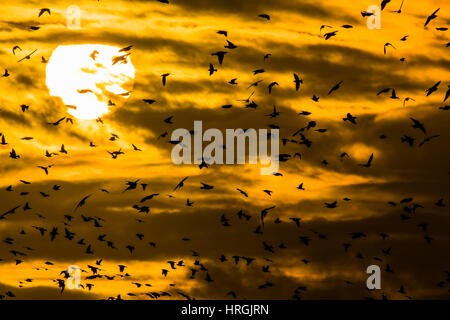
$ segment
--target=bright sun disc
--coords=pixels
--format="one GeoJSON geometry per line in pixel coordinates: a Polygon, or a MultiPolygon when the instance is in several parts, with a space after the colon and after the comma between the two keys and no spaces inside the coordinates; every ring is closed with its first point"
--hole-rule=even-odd
{"type": "Polygon", "coordinates": [[[68,112],[76,118],[86,120],[95,119],[109,112],[111,107],[118,107],[125,102],[128,96],[126,93],[132,91],[134,81],[135,69],[127,52],[119,52],[120,48],[107,45],[87,44],[83,45],[70,45],[57,47],[53,52],[48,62],[46,70],[46,83],[51,96],[60,97],[65,105],[69,105],[68,112]],[[113,65],[113,57],[125,57],[113,65]],[[99,53],[93,55],[94,50],[99,53]]]}

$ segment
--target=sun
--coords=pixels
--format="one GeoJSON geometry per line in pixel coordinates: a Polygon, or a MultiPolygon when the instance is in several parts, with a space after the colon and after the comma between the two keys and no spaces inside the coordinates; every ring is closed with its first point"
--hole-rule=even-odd
{"type": "Polygon", "coordinates": [[[133,88],[135,71],[128,52],[119,52],[120,48],[108,45],[88,44],[81,45],[69,45],[59,46],[53,51],[46,68],[46,83],[51,96],[59,97],[68,108],[68,112],[76,118],[84,120],[96,119],[108,113],[114,108],[120,107],[125,102],[133,88]]]}

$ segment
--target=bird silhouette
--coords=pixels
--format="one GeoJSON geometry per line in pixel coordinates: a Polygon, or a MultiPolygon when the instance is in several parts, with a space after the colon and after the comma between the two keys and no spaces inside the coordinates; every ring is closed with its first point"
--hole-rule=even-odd
{"type": "Polygon", "coordinates": [[[386,54],[387,50],[386,52],[386,47],[390,46],[394,49],[397,49],[390,43],[385,43],[384,46],[384,50],[383,48],[385,56],[386,54]]]}
{"type": "Polygon", "coordinates": [[[18,62],[20,62],[24,60],[30,60],[32,55],[38,50],[36,49],[34,50],[30,53],[17,61],[18,62]]]}
{"type": "Polygon", "coordinates": [[[426,130],[423,124],[419,121],[415,119],[410,117],[410,118],[413,123],[412,127],[418,129],[419,129],[425,134],[426,134],[426,130]]]}
{"type": "Polygon", "coordinates": [[[430,16],[428,16],[424,25],[424,27],[428,27],[427,26],[431,21],[432,20],[436,18],[437,18],[437,17],[436,13],[441,9],[439,8],[433,12],[430,16]]]}
{"type": "Polygon", "coordinates": [[[209,72],[210,77],[212,75],[213,75],[214,72],[217,72],[217,68],[216,70],[212,64],[211,63],[208,70],[209,72]]]}
{"type": "Polygon", "coordinates": [[[347,115],[344,119],[343,117],[343,121],[348,121],[355,125],[357,124],[356,119],[358,118],[353,116],[349,113],[347,113],[347,115]]]}
{"type": "Polygon", "coordinates": [[[86,196],[80,200],[76,206],[74,211],[78,209],[79,208],[80,208],[86,204],[86,200],[91,197],[91,195],[87,195],[89,196],[86,196]]]}
{"type": "Polygon", "coordinates": [[[294,78],[295,88],[297,92],[300,86],[301,83],[302,85],[303,81],[303,80],[299,78],[299,77],[296,73],[292,74],[294,75],[294,78]]]}
{"type": "Polygon", "coordinates": [[[433,92],[437,91],[438,87],[439,86],[441,81],[439,81],[436,83],[431,87],[424,91],[428,92],[427,93],[426,97],[427,96],[428,96],[432,94],[433,92]]]}
{"type": "Polygon", "coordinates": [[[402,0],[401,4],[398,10],[392,11],[391,12],[400,14],[402,12],[402,8],[403,6],[404,0],[402,0]]]}
{"type": "Polygon", "coordinates": [[[336,30],[328,33],[325,33],[323,36],[325,39],[326,40],[330,39],[332,37],[336,36],[336,35],[338,31],[336,30]]]}
{"type": "Polygon", "coordinates": [[[269,21],[270,19],[270,15],[263,13],[264,14],[260,14],[257,16],[263,19],[265,19],[269,21]]]}
{"type": "Polygon", "coordinates": [[[184,178],[175,186],[174,190],[173,188],[174,191],[183,187],[184,186],[184,182],[190,177],[188,176],[184,178]]]}
{"type": "Polygon", "coordinates": [[[380,6],[382,11],[384,8],[385,8],[388,3],[390,3],[391,0],[382,0],[381,4],[380,6]]]}
{"type": "Polygon", "coordinates": [[[344,82],[342,81],[339,82],[335,85],[329,90],[328,95],[329,95],[333,92],[339,89],[341,84],[344,82]]]}
{"type": "Polygon", "coordinates": [[[213,53],[210,55],[217,56],[219,64],[222,65],[223,60],[225,55],[227,52],[223,51],[220,51],[213,53]]]}
{"type": "Polygon", "coordinates": [[[372,153],[369,158],[367,162],[367,163],[364,164],[360,164],[360,166],[365,167],[371,167],[374,155],[373,153],[372,153]]]}

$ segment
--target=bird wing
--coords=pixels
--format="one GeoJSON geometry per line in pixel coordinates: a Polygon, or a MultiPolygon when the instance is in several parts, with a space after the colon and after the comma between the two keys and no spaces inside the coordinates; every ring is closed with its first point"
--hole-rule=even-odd
{"type": "Polygon", "coordinates": [[[368,162],[369,166],[373,160],[374,153],[373,155],[373,152],[369,158],[368,162]]]}

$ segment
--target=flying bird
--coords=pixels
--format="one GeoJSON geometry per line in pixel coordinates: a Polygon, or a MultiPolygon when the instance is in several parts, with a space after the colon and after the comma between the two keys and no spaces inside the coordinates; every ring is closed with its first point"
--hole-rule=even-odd
{"type": "Polygon", "coordinates": [[[16,56],[16,50],[18,50],[22,51],[22,49],[17,45],[15,45],[12,50],[14,56],[15,54],[16,56]]]}
{"type": "Polygon", "coordinates": [[[405,103],[410,100],[415,101],[414,99],[410,97],[406,97],[403,102],[403,107],[405,107],[405,103]]]}
{"type": "Polygon", "coordinates": [[[218,33],[216,34],[220,34],[225,36],[226,38],[228,34],[228,32],[224,30],[220,30],[216,32],[218,33]]]}
{"type": "Polygon", "coordinates": [[[234,49],[238,47],[230,41],[229,40],[225,40],[227,41],[227,45],[223,46],[228,49],[234,49]]]}
{"type": "Polygon", "coordinates": [[[209,66],[208,72],[209,70],[209,74],[210,76],[213,75],[214,72],[217,72],[217,69],[215,68],[214,67],[211,63],[209,66]]]}
{"type": "Polygon", "coordinates": [[[328,25],[321,25],[320,29],[319,30],[319,35],[321,35],[321,33],[322,29],[327,28],[334,28],[332,26],[328,25]]]}
{"type": "Polygon", "coordinates": [[[328,93],[329,96],[333,91],[334,91],[338,90],[340,87],[340,86],[343,82],[344,81],[340,81],[340,82],[333,86],[328,93]]]}
{"type": "Polygon", "coordinates": [[[393,88],[391,94],[390,98],[393,99],[399,99],[399,98],[396,94],[395,88],[394,90],[393,88]]]}
{"type": "Polygon", "coordinates": [[[164,122],[169,124],[173,124],[173,121],[172,123],[173,116],[171,116],[163,120],[164,122]]]}
{"type": "Polygon", "coordinates": [[[89,196],[85,196],[82,200],[81,199],[75,208],[75,210],[74,211],[78,209],[79,208],[80,208],[85,205],[86,201],[91,195],[87,195],[89,196]]]}
{"type": "Polygon", "coordinates": [[[278,85],[276,86],[280,85],[276,82],[273,82],[268,85],[268,91],[270,95],[271,93],[273,86],[278,85]]]}
{"type": "Polygon", "coordinates": [[[45,13],[47,12],[50,16],[51,14],[51,12],[49,8],[43,8],[41,9],[40,10],[38,16],[39,17],[40,17],[45,13]]]}
{"type": "Polygon", "coordinates": [[[50,125],[58,126],[62,121],[66,119],[66,117],[62,117],[64,118],[61,118],[55,122],[48,122],[49,126],[50,125]]]}
{"type": "Polygon", "coordinates": [[[92,50],[94,51],[90,54],[90,58],[95,61],[97,57],[97,55],[100,53],[96,50],[92,50]]]}
{"type": "Polygon", "coordinates": [[[129,46],[122,48],[117,52],[126,52],[130,50],[133,46],[134,45],[129,45],[129,46]]]}
{"type": "Polygon", "coordinates": [[[210,54],[218,57],[218,61],[221,66],[225,55],[228,52],[223,51],[219,51],[214,53],[210,54]]]}
{"type": "Polygon", "coordinates": [[[343,121],[348,121],[355,125],[357,124],[356,121],[357,117],[352,116],[350,113],[347,113],[347,115],[344,119],[343,117],[343,121]]]}
{"type": "Polygon", "coordinates": [[[37,167],[41,169],[44,170],[45,174],[48,175],[48,169],[52,167],[54,165],[49,165],[45,167],[43,166],[39,166],[37,167]]]}
{"type": "Polygon", "coordinates": [[[415,119],[410,117],[411,121],[413,121],[413,123],[412,127],[418,129],[419,129],[425,134],[426,134],[426,130],[423,124],[419,121],[415,119]]]}
{"type": "Polygon", "coordinates": [[[166,84],[166,79],[170,74],[171,73],[166,73],[161,75],[162,79],[162,83],[164,87],[166,84]]]}
{"type": "Polygon", "coordinates": [[[372,153],[369,158],[366,164],[360,164],[360,166],[365,167],[371,167],[374,155],[373,153],[372,153]]]}
{"type": "Polygon", "coordinates": [[[114,56],[112,59],[112,65],[115,65],[120,62],[120,64],[126,64],[128,63],[127,58],[130,54],[131,53],[129,53],[122,55],[118,56],[114,56]]]}
{"type": "Polygon", "coordinates": [[[266,115],[264,116],[269,116],[271,118],[275,118],[280,115],[281,112],[277,111],[276,106],[274,105],[272,113],[266,115]]]}
{"type": "Polygon", "coordinates": [[[258,17],[268,20],[270,20],[270,15],[266,14],[259,14],[258,17]]]}
{"type": "Polygon", "coordinates": [[[293,73],[294,77],[295,88],[297,92],[300,86],[300,84],[303,84],[303,80],[299,78],[299,76],[295,73],[293,73]]]}
{"type": "Polygon", "coordinates": [[[432,135],[434,136],[429,136],[424,139],[418,146],[421,147],[426,143],[431,141],[431,140],[439,137],[441,135],[432,135]]]}
{"type": "Polygon", "coordinates": [[[381,9],[382,11],[391,0],[382,0],[381,5],[381,9]]]}
{"type": "Polygon", "coordinates": [[[325,202],[325,204],[324,202],[325,207],[330,208],[336,208],[337,206],[337,202],[336,200],[330,203],[325,202]]]}
{"type": "Polygon", "coordinates": [[[390,46],[394,49],[397,49],[390,43],[388,42],[384,44],[384,50],[383,48],[385,56],[386,54],[387,50],[386,52],[386,47],[390,46]]]}
{"type": "Polygon", "coordinates": [[[376,14],[372,13],[374,12],[361,11],[361,14],[363,18],[368,17],[376,14]]]}
{"type": "Polygon", "coordinates": [[[392,88],[385,88],[381,90],[377,93],[377,96],[381,94],[389,92],[392,88]]]}
{"type": "Polygon", "coordinates": [[[173,188],[174,192],[176,190],[183,187],[184,186],[184,182],[190,177],[188,176],[184,178],[175,186],[174,190],[173,188]]]}
{"type": "Polygon", "coordinates": [[[243,195],[248,198],[248,194],[244,191],[238,188],[235,189],[238,191],[243,195]]]}
{"type": "Polygon", "coordinates": [[[17,61],[18,62],[20,62],[26,59],[30,60],[31,59],[31,55],[35,53],[37,50],[36,48],[35,50],[30,53],[24,57],[17,61]]]}
{"type": "Polygon", "coordinates": [[[403,6],[404,0],[402,0],[400,8],[398,10],[392,11],[391,12],[400,14],[402,12],[402,8],[403,6]]]}
{"type": "Polygon", "coordinates": [[[438,86],[440,85],[441,81],[439,81],[436,83],[431,87],[424,91],[428,93],[427,94],[426,96],[432,95],[431,94],[434,92],[438,90],[438,86]]]}
{"type": "Polygon", "coordinates": [[[443,102],[447,102],[446,101],[450,95],[450,85],[448,85],[448,88],[445,95],[443,102]]]}
{"type": "Polygon", "coordinates": [[[275,208],[277,206],[273,206],[266,208],[261,211],[261,224],[264,228],[264,219],[267,215],[269,211],[275,208]]]}
{"type": "Polygon", "coordinates": [[[325,33],[324,36],[325,40],[327,40],[334,36],[336,36],[336,35],[338,31],[337,30],[327,33],[325,33]]]}

